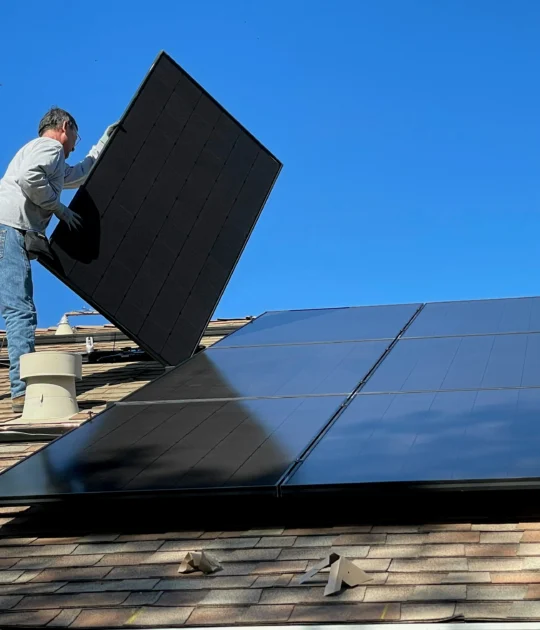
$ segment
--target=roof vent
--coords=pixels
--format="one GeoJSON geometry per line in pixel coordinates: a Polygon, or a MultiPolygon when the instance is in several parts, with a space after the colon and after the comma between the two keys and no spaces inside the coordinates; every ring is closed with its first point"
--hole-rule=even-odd
{"type": "Polygon", "coordinates": [[[70,335],[75,334],[69,323],[67,315],[65,313],[62,317],[55,333],[55,335],[70,335]]]}
{"type": "Polygon", "coordinates": [[[58,352],[39,352],[22,355],[20,365],[21,377],[27,384],[24,409],[22,419],[32,423],[42,423],[64,421],[68,420],[79,411],[76,397],[75,380],[82,380],[82,355],[58,352]]]}

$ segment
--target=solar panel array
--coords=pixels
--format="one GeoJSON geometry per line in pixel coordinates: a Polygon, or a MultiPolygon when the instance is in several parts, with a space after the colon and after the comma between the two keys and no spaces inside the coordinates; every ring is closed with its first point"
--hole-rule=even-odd
{"type": "Polygon", "coordinates": [[[416,487],[427,482],[470,488],[490,480],[516,482],[540,478],[537,454],[540,436],[540,360],[538,356],[540,298],[281,312],[267,313],[147,386],[0,476],[0,499],[26,502],[91,493],[105,496],[170,493],[209,496],[231,493],[267,496],[299,497],[315,490],[318,494],[383,487],[388,483],[416,487]]]}
{"type": "Polygon", "coordinates": [[[540,427],[537,421],[540,411],[540,298],[513,299],[427,304],[397,342],[385,360],[287,482],[291,489],[307,486],[357,485],[376,482],[447,482],[485,480],[506,480],[540,476],[540,465],[536,453],[539,447],[540,427]]]}
{"type": "Polygon", "coordinates": [[[85,184],[78,192],[69,206],[83,217],[83,229],[72,232],[61,222],[50,239],[55,261],[41,261],[67,285],[163,364],[176,365],[193,354],[235,267],[281,168],[280,162],[273,156],[166,54],[160,54],[85,184]]]}

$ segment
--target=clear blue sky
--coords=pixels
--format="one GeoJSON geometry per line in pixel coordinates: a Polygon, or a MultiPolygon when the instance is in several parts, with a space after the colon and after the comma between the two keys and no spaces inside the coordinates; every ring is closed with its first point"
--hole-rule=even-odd
{"type": "MultiPolygon", "coordinates": [[[[33,137],[38,120],[52,103],[70,110],[78,120],[83,141],[79,157],[122,112],[160,49],[164,49],[284,162],[282,173],[216,314],[223,317],[258,314],[264,310],[540,294],[540,84],[537,77],[540,54],[540,1],[458,0],[443,2],[431,0],[229,0],[132,2],[111,0],[64,4],[4,2],[0,5],[0,108],[3,128],[0,146],[0,169],[2,173],[18,147],[33,137]]],[[[42,326],[56,323],[63,312],[80,306],[82,301],[41,268],[35,267],[36,300],[42,326]]]]}

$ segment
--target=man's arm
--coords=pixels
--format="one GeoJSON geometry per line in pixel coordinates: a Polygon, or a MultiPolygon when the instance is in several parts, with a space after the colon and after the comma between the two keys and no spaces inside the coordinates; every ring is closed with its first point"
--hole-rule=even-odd
{"type": "Polygon", "coordinates": [[[89,154],[89,155],[76,165],[72,166],[66,164],[65,168],[64,183],[64,187],[67,189],[77,188],[84,183],[92,167],[96,160],[96,158],[89,154]]]}
{"type": "Polygon", "coordinates": [[[61,202],[60,197],[62,190],[62,186],[54,186],[51,182],[57,180],[61,181],[61,170],[65,165],[62,145],[55,143],[46,142],[37,144],[21,165],[17,181],[24,195],[37,206],[53,213],[61,220],[67,223],[70,228],[79,226],[80,222],[79,216],[61,202]]]}
{"type": "Polygon", "coordinates": [[[102,151],[110,136],[118,124],[116,123],[107,128],[105,132],[96,145],[92,147],[87,157],[75,166],[66,165],[64,181],[64,186],[66,189],[77,188],[85,182],[93,165],[102,151]]]}

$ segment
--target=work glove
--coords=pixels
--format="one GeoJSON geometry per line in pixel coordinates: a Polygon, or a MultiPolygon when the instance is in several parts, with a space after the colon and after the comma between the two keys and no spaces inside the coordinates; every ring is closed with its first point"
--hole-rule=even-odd
{"type": "Polygon", "coordinates": [[[101,136],[100,142],[106,143],[116,128],[117,128],[119,124],[120,123],[116,122],[108,126],[105,132],[102,137],[101,136]]]}
{"type": "Polygon", "coordinates": [[[79,228],[82,226],[82,222],[81,218],[79,214],[73,211],[69,207],[62,205],[56,214],[60,220],[64,221],[67,225],[70,230],[79,228]]]}
{"type": "Polygon", "coordinates": [[[88,154],[96,159],[100,154],[114,131],[118,126],[118,122],[108,126],[104,133],[99,140],[97,144],[93,146],[88,154]]]}

